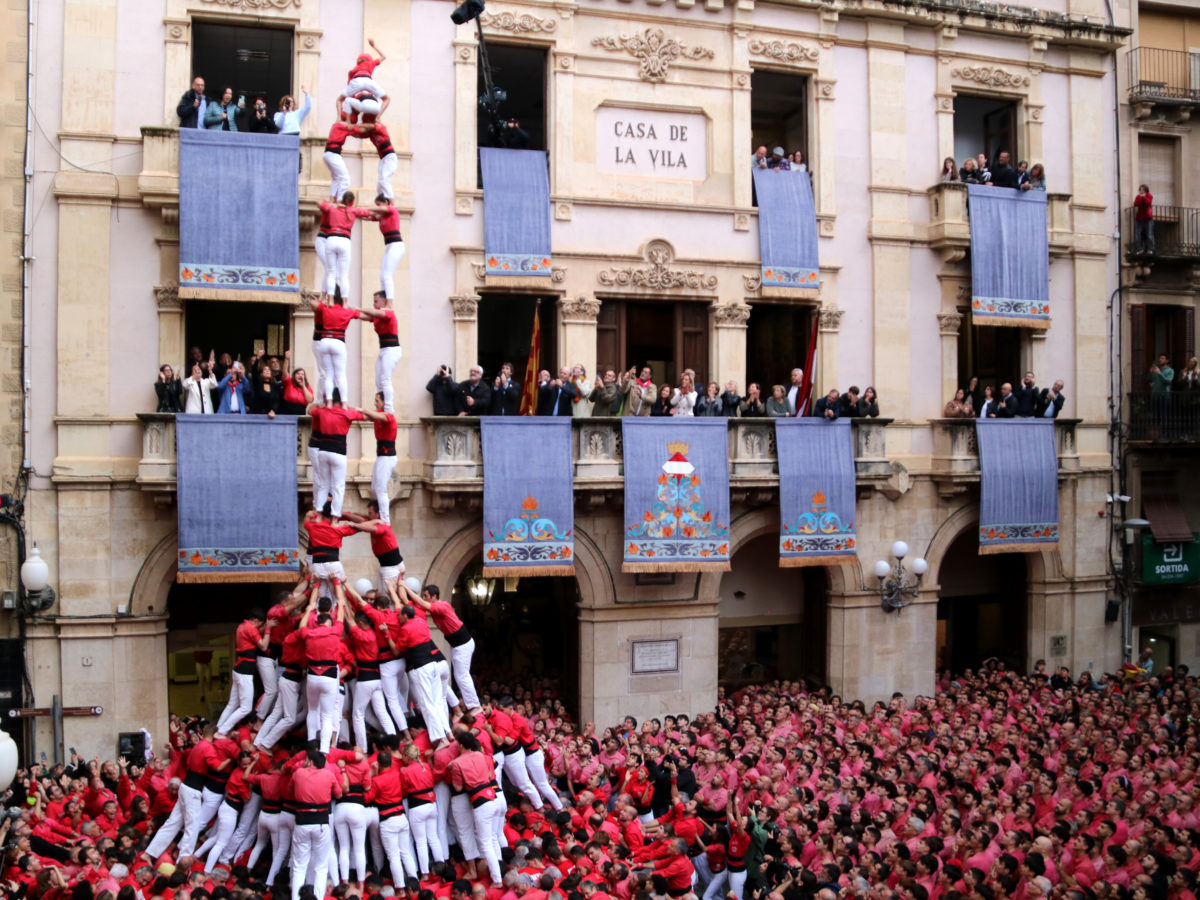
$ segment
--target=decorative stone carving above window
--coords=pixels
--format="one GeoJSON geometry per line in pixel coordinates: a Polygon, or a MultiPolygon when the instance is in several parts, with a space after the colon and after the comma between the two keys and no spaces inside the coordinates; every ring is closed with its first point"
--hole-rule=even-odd
{"type": "Polygon", "coordinates": [[[757,293],[761,290],[762,284],[761,274],[742,275],[746,293],[757,293]]]}
{"type": "Polygon", "coordinates": [[[172,281],[162,285],[156,285],[154,289],[157,305],[159,309],[177,310],[183,308],[178,293],[178,285],[172,281]]]}
{"type": "Polygon", "coordinates": [[[982,66],[963,66],[952,70],[951,76],[961,80],[974,82],[981,85],[994,88],[1015,88],[1028,87],[1031,82],[1030,77],[1016,73],[1012,73],[998,67],[982,66]]]}
{"type": "Polygon", "coordinates": [[[301,8],[301,0],[202,0],[200,1],[211,6],[227,7],[234,10],[242,11],[262,9],[273,9],[282,10],[290,7],[301,8]]]}
{"type": "Polygon", "coordinates": [[[685,289],[690,290],[714,290],[719,282],[715,275],[693,270],[671,269],[675,254],[673,246],[665,240],[657,239],[647,243],[644,255],[650,266],[643,267],[611,268],[598,273],[599,284],[609,287],[634,287],[655,290],[685,289]]]}
{"type": "Polygon", "coordinates": [[[589,322],[594,324],[600,311],[602,302],[598,299],[581,295],[573,298],[565,297],[560,298],[558,302],[559,311],[563,321],[576,321],[589,322]]]}
{"type": "Polygon", "coordinates": [[[557,28],[557,21],[552,18],[543,18],[527,13],[516,13],[505,11],[493,13],[485,13],[480,16],[480,21],[483,27],[518,34],[553,33],[557,28]]]}
{"type": "Polygon", "coordinates": [[[749,304],[740,303],[729,305],[713,305],[712,310],[717,327],[745,327],[751,314],[751,308],[749,304]]]}
{"type": "Polygon", "coordinates": [[[639,61],[639,75],[642,80],[656,83],[665,81],[671,63],[678,59],[698,60],[714,58],[715,54],[712,49],[701,47],[692,47],[675,38],[667,38],[662,28],[646,28],[641,34],[593,38],[592,45],[611,51],[624,51],[639,61]]]}
{"type": "Polygon", "coordinates": [[[819,50],[815,47],[793,42],[786,43],[779,40],[771,40],[751,39],[748,44],[748,49],[751,55],[760,56],[782,62],[792,64],[817,61],[819,57],[819,50]]]}
{"type": "Polygon", "coordinates": [[[321,297],[321,292],[316,290],[308,290],[302,289],[300,293],[300,301],[296,308],[297,312],[311,312],[319,302],[321,297]]]}
{"type": "Polygon", "coordinates": [[[960,332],[963,316],[957,312],[938,312],[937,316],[939,327],[939,334],[946,336],[957,336],[960,332]]]}
{"type": "Polygon", "coordinates": [[[840,328],[840,322],[845,310],[834,307],[823,307],[818,309],[818,318],[819,330],[822,332],[838,332],[840,328]]]}
{"type": "Polygon", "coordinates": [[[467,295],[455,295],[450,298],[453,308],[455,321],[469,321],[476,320],[478,315],[478,304],[481,298],[477,295],[471,294],[467,295]]]}

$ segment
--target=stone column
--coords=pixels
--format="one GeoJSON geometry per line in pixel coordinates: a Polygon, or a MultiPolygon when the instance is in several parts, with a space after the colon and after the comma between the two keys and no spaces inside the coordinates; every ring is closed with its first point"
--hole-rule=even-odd
{"type": "Polygon", "coordinates": [[[726,381],[732,380],[737,384],[739,392],[744,393],[746,388],[746,351],[747,325],[752,309],[749,304],[735,301],[730,304],[713,304],[711,310],[714,327],[714,354],[716,379],[723,392],[726,381]]]}
{"type": "Polygon", "coordinates": [[[748,159],[754,149],[746,147],[744,140],[739,140],[739,136],[751,134],[751,69],[747,43],[748,29],[740,25],[734,27],[733,34],[731,66],[735,72],[732,83],[731,112],[732,127],[730,135],[733,164],[733,203],[738,206],[750,207],[752,200],[752,174],[748,159]]]}
{"type": "Polygon", "coordinates": [[[474,22],[458,27],[454,45],[455,77],[454,96],[459,99],[455,102],[453,147],[455,202],[455,214],[469,216],[474,214],[474,193],[477,189],[477,116],[475,103],[463,99],[477,96],[477,41],[474,35],[474,22]]]}
{"type": "MultiPolygon", "coordinates": [[[[597,333],[596,328],[597,318],[602,302],[597,298],[580,295],[573,298],[563,297],[558,300],[560,331],[562,338],[557,365],[551,368],[552,373],[558,366],[582,364],[591,377],[596,378],[597,333]]],[[[621,360],[605,361],[619,368],[621,360]]]]}
{"type": "MultiPolygon", "coordinates": [[[[292,90],[298,108],[304,104],[301,86],[307,87],[313,103],[313,109],[301,125],[301,136],[323,136],[325,117],[319,114],[317,109],[320,84],[320,49],[321,29],[298,27],[295,32],[295,57],[296,65],[292,90]]],[[[405,27],[388,33],[388,50],[390,63],[394,44],[407,36],[408,31],[405,27]]],[[[403,92],[398,92],[392,99],[392,106],[407,102],[407,94],[403,92]],[[399,98],[404,93],[404,99],[399,98]]],[[[389,122],[408,122],[407,108],[402,118],[392,119],[389,114],[389,122]]],[[[390,131],[394,144],[399,143],[395,132],[390,131]]],[[[396,1],[397,8],[402,4],[396,1]]]]}
{"type": "Polygon", "coordinates": [[[839,387],[838,368],[837,335],[840,329],[840,321],[845,311],[835,307],[822,307],[817,310],[819,335],[817,347],[817,374],[820,384],[815,386],[813,402],[819,397],[827,393],[830,389],[839,387]]]}
{"type": "Polygon", "coordinates": [[[937,596],[924,592],[911,604],[900,612],[885,613],[880,607],[878,591],[847,592],[830,596],[827,653],[828,676],[831,687],[842,696],[860,698],[869,704],[876,700],[888,700],[893,691],[901,691],[908,697],[931,694],[934,686],[937,622],[937,596]],[[870,654],[863,654],[860,648],[870,648],[870,654]]]}
{"type": "MultiPolygon", "coordinates": [[[[187,364],[187,353],[184,318],[182,304],[178,295],[178,285],[172,281],[162,285],[155,286],[154,291],[158,308],[159,336],[158,359],[177,369],[187,364]]],[[[190,371],[181,368],[176,374],[181,379],[190,376],[190,371]]]]}
{"type": "Polygon", "coordinates": [[[467,377],[469,367],[476,362],[478,342],[478,304],[481,298],[475,294],[464,294],[450,297],[453,310],[454,334],[454,374],[456,379],[461,381],[467,377]]]}
{"type": "Polygon", "coordinates": [[[954,143],[954,101],[955,93],[951,85],[951,66],[954,58],[955,44],[958,32],[956,25],[943,24],[936,29],[938,59],[936,97],[939,170],[941,165],[940,161],[948,157],[956,157],[954,143]]]}
{"type": "Polygon", "coordinates": [[[837,32],[838,10],[823,7],[820,12],[820,51],[818,63],[818,75],[814,80],[817,129],[815,147],[810,144],[810,152],[815,158],[815,165],[810,165],[816,176],[814,187],[816,212],[821,221],[820,235],[832,236],[833,217],[836,213],[836,175],[837,165],[836,140],[834,54],[837,32]]]}
{"type": "MultiPolygon", "coordinates": [[[[163,19],[165,30],[165,51],[164,82],[168,87],[164,92],[163,98],[164,106],[162,124],[177,125],[179,120],[177,114],[177,105],[183,93],[190,88],[193,75],[192,71],[190,38],[191,18],[186,16],[168,16],[163,19]]],[[[216,86],[208,86],[206,90],[214,90],[216,86]]]]}
{"type": "Polygon", "coordinates": [[[940,340],[941,356],[941,397],[947,400],[955,396],[958,385],[958,341],[963,317],[958,311],[945,311],[937,313],[940,340]]]}

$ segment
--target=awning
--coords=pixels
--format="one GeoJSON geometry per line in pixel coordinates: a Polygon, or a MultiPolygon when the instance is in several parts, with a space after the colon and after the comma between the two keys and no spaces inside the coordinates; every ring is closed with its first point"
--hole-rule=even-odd
{"type": "Polygon", "coordinates": [[[1175,485],[1174,477],[1163,479],[1143,480],[1142,512],[1145,518],[1149,520],[1151,533],[1157,543],[1190,543],[1193,539],[1193,531],[1189,525],[1175,485]]]}

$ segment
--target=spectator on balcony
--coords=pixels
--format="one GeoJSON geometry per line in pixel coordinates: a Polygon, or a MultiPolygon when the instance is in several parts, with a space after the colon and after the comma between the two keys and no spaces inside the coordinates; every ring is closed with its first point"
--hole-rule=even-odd
{"type": "Polygon", "coordinates": [[[298,110],[293,95],[285,95],[280,101],[278,110],[274,115],[274,123],[277,129],[278,133],[300,135],[302,123],[311,109],[311,98],[306,87],[302,85],[301,90],[304,97],[304,104],[298,110]]]}
{"type": "Polygon", "coordinates": [[[942,183],[960,181],[957,164],[954,156],[944,158],[943,167],[941,171],[939,179],[942,183]]]}
{"type": "Polygon", "coordinates": [[[258,370],[254,379],[250,401],[250,413],[264,415],[273,418],[280,409],[282,401],[282,387],[276,379],[273,369],[265,362],[258,370]]]}
{"type": "Polygon", "coordinates": [[[772,396],[766,401],[766,415],[769,417],[785,417],[793,415],[783,385],[777,384],[772,387],[772,396]]]}
{"type": "Polygon", "coordinates": [[[1022,418],[1031,418],[1035,416],[1038,399],[1040,392],[1035,383],[1034,373],[1026,371],[1022,384],[1012,393],[1016,401],[1015,416],[1022,418]]]}
{"type": "Polygon", "coordinates": [[[679,416],[694,416],[694,409],[698,399],[698,394],[694,387],[693,375],[689,374],[690,370],[685,370],[681,377],[680,387],[674,390],[671,401],[672,407],[672,415],[679,416]]]}
{"type": "Polygon", "coordinates": [[[733,380],[728,380],[725,386],[725,390],[721,395],[723,415],[727,417],[737,417],[742,399],[737,393],[736,384],[733,380]]]}
{"type": "Polygon", "coordinates": [[[266,101],[261,97],[257,97],[254,102],[244,129],[252,133],[259,133],[274,134],[278,132],[272,116],[267,110],[266,101]]]}
{"type": "Polygon", "coordinates": [[[991,417],[995,410],[996,402],[994,389],[992,385],[986,385],[983,389],[980,401],[974,405],[976,417],[984,418],[991,417]]]}
{"type": "Polygon", "coordinates": [[[767,417],[767,406],[761,396],[761,389],[759,383],[753,382],[747,386],[747,394],[738,407],[738,413],[740,417],[767,417]]]}
{"type": "Polygon", "coordinates": [[[719,385],[715,382],[709,382],[704,395],[698,398],[694,406],[693,415],[699,417],[719,417],[723,415],[723,405],[719,395],[719,385]]]}
{"type": "Polygon", "coordinates": [[[874,418],[880,415],[878,399],[876,389],[872,386],[868,386],[863,393],[862,397],[859,402],[858,408],[857,417],[861,418],[868,417],[874,418]]]}
{"type": "Polygon", "coordinates": [[[621,395],[617,382],[615,370],[608,368],[603,373],[602,380],[595,385],[588,398],[592,404],[592,416],[616,416],[620,413],[621,395]]]}
{"type": "Polygon", "coordinates": [[[840,398],[839,393],[836,389],[832,389],[823,397],[818,399],[814,405],[812,416],[832,420],[838,418],[839,402],[840,398]]]}
{"type": "Polygon", "coordinates": [[[977,170],[978,176],[983,184],[991,184],[993,180],[993,174],[988,166],[988,158],[986,154],[982,152],[976,155],[977,170]]]}
{"type": "Polygon", "coordinates": [[[655,397],[656,389],[652,379],[652,371],[649,366],[643,366],[639,375],[633,366],[619,378],[619,389],[624,396],[624,402],[622,414],[626,416],[649,416],[655,397]]]}
{"type": "Polygon", "coordinates": [[[238,121],[244,119],[246,114],[244,97],[240,97],[237,103],[233,103],[233,91],[231,87],[225,87],[219,103],[211,103],[207,105],[205,115],[205,129],[210,130],[220,130],[234,132],[240,131],[238,121]]]}
{"type": "Polygon", "coordinates": [[[1134,253],[1153,254],[1155,250],[1153,197],[1147,184],[1140,184],[1137,196],[1134,199],[1135,218],[1134,229],[1134,253]]]}
{"type": "Polygon", "coordinates": [[[947,402],[943,410],[942,418],[969,418],[974,416],[973,410],[970,406],[965,389],[960,387],[956,391],[954,396],[951,400],[947,402]]]}
{"type": "Polygon", "coordinates": [[[761,145],[756,150],[752,158],[752,168],[764,169],[768,168],[768,153],[766,145],[761,145]]]}
{"type": "Polygon", "coordinates": [[[205,362],[193,362],[190,375],[182,381],[184,408],[184,412],[190,414],[211,414],[214,410],[212,395],[218,380],[212,376],[213,359],[210,352],[210,359],[205,362]]]}
{"type": "Polygon", "coordinates": [[[1010,163],[1010,154],[1006,151],[1000,151],[996,163],[992,171],[992,182],[993,186],[1015,189],[1019,188],[1017,171],[1010,163]]]}
{"type": "Polygon", "coordinates": [[[800,150],[795,150],[789,158],[792,171],[803,172],[808,171],[808,167],[805,160],[804,153],[800,150]]]}
{"type": "Polygon", "coordinates": [[[1019,160],[1016,166],[1018,186],[1018,188],[1024,189],[1024,185],[1029,181],[1029,163],[1025,160],[1019,160]]]}
{"type": "Polygon", "coordinates": [[[191,89],[183,94],[177,106],[177,114],[180,121],[179,125],[181,129],[189,128],[204,129],[205,117],[208,101],[205,95],[205,80],[197,75],[193,80],[191,89]]]}
{"type": "Polygon", "coordinates": [[[1174,389],[1178,391],[1200,391],[1200,368],[1198,368],[1198,362],[1197,357],[1191,357],[1185,365],[1185,369],[1178,373],[1174,386],[1174,389]]]}
{"type": "Polygon", "coordinates": [[[664,384],[659,388],[658,397],[651,406],[650,416],[655,417],[669,416],[673,414],[673,408],[672,404],[673,396],[673,388],[668,384],[664,384]]]}
{"type": "Polygon", "coordinates": [[[1041,391],[1039,396],[1036,415],[1040,417],[1053,419],[1058,417],[1066,398],[1063,393],[1064,382],[1060,379],[1055,381],[1052,387],[1041,391]]]}
{"type": "Polygon", "coordinates": [[[960,172],[960,179],[963,183],[970,184],[981,184],[985,183],[979,172],[975,158],[968,157],[964,162],[960,172]]]}
{"type": "Polygon", "coordinates": [[[767,160],[767,168],[777,171],[791,171],[791,164],[785,153],[783,147],[778,146],[774,148],[771,156],[767,160]]]}
{"type": "Polygon", "coordinates": [[[1011,384],[1006,382],[1001,385],[1000,395],[988,409],[987,418],[1016,418],[1017,403],[1011,384]]]}
{"type": "Polygon", "coordinates": [[[281,384],[282,391],[279,412],[286,415],[304,415],[308,407],[314,401],[314,394],[308,382],[306,372],[302,367],[290,371],[290,350],[286,350],[284,355],[281,384]]]}
{"type": "Polygon", "coordinates": [[[433,416],[453,416],[458,414],[457,404],[458,386],[453,377],[452,370],[449,366],[442,364],[426,385],[426,389],[432,396],[433,416]]]}
{"type": "Polygon", "coordinates": [[[483,380],[483,368],[478,365],[472,365],[469,370],[469,378],[459,384],[459,399],[458,416],[481,416],[490,413],[492,401],[492,390],[483,380]]]}
{"type": "Polygon", "coordinates": [[[239,361],[235,362],[223,378],[218,382],[217,387],[220,397],[217,409],[217,414],[245,414],[249,411],[247,406],[251,393],[251,388],[246,378],[244,365],[239,361]]]}
{"type": "Polygon", "coordinates": [[[794,368],[791,373],[791,382],[786,391],[787,414],[794,416],[797,412],[798,406],[802,404],[804,399],[800,394],[803,383],[804,374],[802,369],[798,368],[794,368]]]}
{"type": "Polygon", "coordinates": [[[573,400],[577,393],[577,389],[571,380],[571,369],[565,366],[560,368],[558,377],[548,380],[541,384],[539,391],[537,414],[547,416],[568,416],[573,415],[573,400]]]}
{"type": "Polygon", "coordinates": [[[978,377],[972,376],[969,380],[966,389],[966,397],[971,400],[973,408],[978,411],[983,399],[978,377]]]}
{"type": "Polygon", "coordinates": [[[838,414],[839,417],[858,417],[861,400],[860,391],[858,385],[852,385],[847,390],[839,399],[838,414]]]}
{"type": "Polygon", "coordinates": [[[165,364],[160,367],[155,388],[157,399],[156,413],[178,413],[183,411],[182,400],[183,387],[170,365],[165,364]]]}
{"type": "Polygon", "coordinates": [[[577,391],[572,401],[572,415],[580,417],[585,417],[591,415],[591,404],[588,398],[592,391],[593,383],[587,376],[585,367],[581,364],[576,364],[571,371],[571,382],[577,391]]]}
{"type": "Polygon", "coordinates": [[[1045,170],[1042,164],[1038,163],[1033,166],[1025,177],[1025,179],[1020,186],[1022,190],[1031,190],[1045,192],[1046,188],[1045,170]]]}
{"type": "Polygon", "coordinates": [[[1166,353],[1160,353],[1156,363],[1151,365],[1147,379],[1153,393],[1166,393],[1171,391],[1174,378],[1174,371],[1170,364],[1169,359],[1166,353]]]}
{"type": "Polygon", "coordinates": [[[520,414],[521,394],[521,387],[513,380],[513,372],[511,363],[505,361],[501,366],[500,373],[495,377],[492,389],[492,403],[489,414],[499,416],[516,416],[520,414]]]}

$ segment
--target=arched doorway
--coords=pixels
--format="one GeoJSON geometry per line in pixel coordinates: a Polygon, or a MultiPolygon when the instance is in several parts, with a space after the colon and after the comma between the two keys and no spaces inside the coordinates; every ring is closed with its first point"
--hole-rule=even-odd
{"type": "Polygon", "coordinates": [[[1003,661],[1006,667],[1020,669],[1024,667],[1028,600],[1028,573],[1026,557],[1020,553],[979,555],[978,528],[974,523],[958,534],[944,554],[938,574],[940,584],[937,631],[937,668],[948,668],[954,673],[979,666],[984,660],[995,657],[1003,661]]]}
{"type": "Polygon", "coordinates": [[[805,678],[820,685],[827,681],[827,613],[829,578],[824,567],[779,568],[778,533],[772,532],[752,538],[735,551],[729,572],[723,575],[719,590],[718,681],[730,689],[765,680],[805,678]]]}

